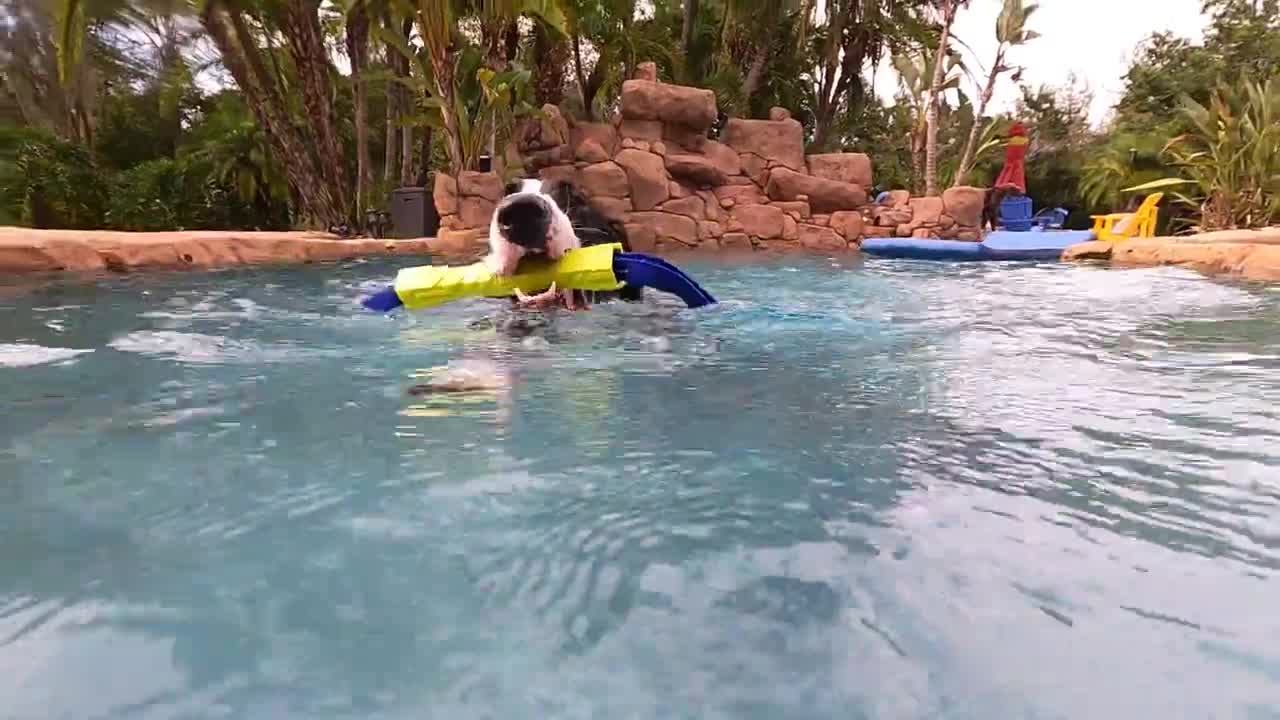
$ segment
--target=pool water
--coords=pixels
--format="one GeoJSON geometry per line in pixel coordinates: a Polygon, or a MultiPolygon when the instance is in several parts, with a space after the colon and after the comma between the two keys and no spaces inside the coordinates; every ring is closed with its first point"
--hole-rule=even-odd
{"type": "Polygon", "coordinates": [[[372,315],[355,302],[395,273],[389,262],[196,274],[154,274],[0,289],[0,718],[1277,718],[1280,708],[1280,292],[1169,269],[1123,271],[1058,265],[962,265],[806,258],[749,263],[683,262],[722,304],[692,312],[656,296],[643,306],[602,306],[520,332],[493,302],[468,301],[414,314],[372,315]],[[468,392],[413,394],[412,387],[461,379],[468,392]]]}

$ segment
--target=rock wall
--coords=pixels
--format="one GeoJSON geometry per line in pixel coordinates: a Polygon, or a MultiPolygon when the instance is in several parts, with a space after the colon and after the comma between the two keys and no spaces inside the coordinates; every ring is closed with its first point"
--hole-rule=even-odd
{"type": "MultiPolygon", "coordinates": [[[[826,252],[855,249],[865,236],[878,234],[976,239],[982,204],[982,189],[955,188],[942,198],[913,198],[899,191],[890,205],[872,204],[867,193],[873,182],[872,159],[861,153],[805,154],[803,128],[784,108],[773,108],[768,120],[728,119],[717,141],[707,136],[718,115],[714,94],[708,90],[657,82],[653,63],[642,63],[635,79],[623,82],[620,113],[609,123],[570,123],[554,105],[543,106],[543,118],[528,125],[518,138],[517,149],[528,172],[543,179],[562,178],[575,182],[604,213],[624,223],[633,246],[637,251],[660,252],[666,249],[806,249],[826,252]]],[[[433,188],[443,236],[482,243],[494,207],[504,187],[497,175],[465,172],[455,179],[439,173],[433,188]]]]}
{"type": "Polygon", "coordinates": [[[913,197],[905,190],[892,191],[885,200],[866,211],[868,226],[867,235],[871,237],[902,237],[935,238],[977,241],[981,236],[980,230],[985,193],[985,189],[965,186],[946,189],[941,197],[913,197]]]}
{"type": "Polygon", "coordinates": [[[327,262],[377,255],[425,255],[458,250],[430,240],[343,239],[323,233],[291,232],[192,231],[143,233],[106,231],[49,230],[0,226],[0,274],[63,271],[104,271],[127,272],[136,269],[182,269],[223,267],[243,265],[327,262]]]}

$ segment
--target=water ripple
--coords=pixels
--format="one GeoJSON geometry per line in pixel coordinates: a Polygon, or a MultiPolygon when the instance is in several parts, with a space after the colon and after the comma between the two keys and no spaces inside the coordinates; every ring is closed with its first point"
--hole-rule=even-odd
{"type": "Polygon", "coordinates": [[[8,414],[0,437],[0,703],[8,717],[790,717],[1238,717],[1280,710],[1280,624],[1274,611],[1280,553],[1280,294],[1167,268],[1126,271],[1047,264],[936,264],[785,258],[739,265],[690,260],[687,268],[724,301],[701,313],[661,298],[640,306],[604,306],[519,331],[502,304],[471,300],[416,314],[370,315],[353,301],[395,273],[391,261],[203,274],[133,276],[0,296],[0,318],[21,342],[0,392],[8,414]],[[416,385],[471,382],[458,392],[410,393],[416,385]]]}

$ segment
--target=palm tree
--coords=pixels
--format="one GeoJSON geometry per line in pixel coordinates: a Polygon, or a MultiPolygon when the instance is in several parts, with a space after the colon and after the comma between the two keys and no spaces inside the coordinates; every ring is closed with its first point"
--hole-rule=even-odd
{"type": "MultiPolygon", "coordinates": [[[[913,190],[920,193],[925,186],[926,149],[928,133],[928,110],[931,100],[932,83],[935,76],[935,56],[925,48],[910,54],[901,54],[894,57],[893,64],[899,78],[899,82],[912,108],[914,119],[910,138],[911,148],[913,190]]],[[[939,94],[958,88],[964,69],[963,63],[958,53],[949,52],[942,72],[943,80],[939,94]]]]}
{"type": "Polygon", "coordinates": [[[368,82],[365,76],[368,63],[371,17],[369,0],[350,0],[345,10],[346,29],[345,44],[350,65],[354,99],[354,122],[357,165],[355,195],[355,216],[357,223],[362,222],[366,203],[372,182],[372,172],[369,146],[368,125],[368,82]]]}
{"type": "MultiPolygon", "coordinates": [[[[438,114],[444,133],[452,175],[471,168],[477,153],[464,146],[464,136],[472,136],[471,118],[459,94],[458,82],[473,79],[459,77],[459,62],[464,42],[457,31],[457,23],[462,18],[473,17],[479,20],[486,73],[482,82],[483,92],[495,94],[486,102],[503,103],[508,101],[506,92],[500,89],[506,76],[502,75],[511,59],[510,31],[513,24],[520,16],[529,15],[562,32],[566,23],[564,9],[556,0],[420,0],[415,15],[427,62],[420,64],[430,83],[431,95],[426,104],[438,114]]],[[[488,118],[485,130],[488,134],[486,141],[491,156],[495,150],[497,123],[488,118]]]]}
{"type": "Polygon", "coordinates": [[[984,113],[993,93],[995,84],[1000,74],[1014,70],[1004,63],[1009,50],[1039,37],[1037,32],[1025,29],[1027,20],[1039,7],[1034,3],[1024,5],[1023,0],[1005,0],[996,22],[996,34],[998,45],[995,59],[982,92],[954,181],[954,186],[963,185],[973,167],[978,140],[982,130],[984,113]]]}
{"type": "Polygon", "coordinates": [[[937,157],[938,109],[945,79],[944,72],[945,64],[943,60],[948,54],[952,26],[959,10],[968,5],[968,0],[934,0],[940,19],[941,28],[938,45],[935,51],[933,74],[926,114],[925,171],[925,195],[930,196],[938,196],[937,181],[937,157]]]}

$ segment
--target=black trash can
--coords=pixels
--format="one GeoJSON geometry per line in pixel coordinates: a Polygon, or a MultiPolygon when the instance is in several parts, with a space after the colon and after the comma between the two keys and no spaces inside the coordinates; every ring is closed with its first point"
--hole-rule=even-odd
{"type": "Polygon", "coordinates": [[[434,237],[439,229],[439,216],[436,210],[431,190],[424,187],[403,187],[392,190],[390,200],[390,210],[392,230],[392,237],[401,239],[410,238],[434,237]]]}

